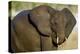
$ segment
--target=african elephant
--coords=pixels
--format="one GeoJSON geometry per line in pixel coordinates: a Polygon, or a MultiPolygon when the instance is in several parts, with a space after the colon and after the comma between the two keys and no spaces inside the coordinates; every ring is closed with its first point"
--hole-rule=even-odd
{"type": "Polygon", "coordinates": [[[37,7],[31,10],[30,16],[33,16],[30,18],[33,23],[34,25],[35,23],[35,25],[41,34],[43,34],[43,36],[52,36],[52,39],[55,44],[59,45],[63,43],[66,39],[67,37],[68,39],[68,37],[71,32],[73,28],[76,23],[76,21],[74,17],[70,11],[66,8],[65,8],[62,10],[61,11],[57,10],[54,9],[48,6],[43,5],[38,7],[37,7]],[[58,40],[57,42],[57,38],[58,36],[58,40]],[[55,33],[55,37],[54,35],[55,33]]]}
{"type": "Polygon", "coordinates": [[[62,44],[68,37],[71,32],[73,28],[76,23],[76,21],[74,17],[70,11],[66,8],[65,8],[62,10],[61,11],[53,9],[52,7],[45,5],[41,5],[37,7],[36,7],[31,10],[25,10],[16,15],[12,21],[11,22],[11,43],[10,47],[11,45],[10,49],[11,47],[11,52],[22,52],[37,51],[52,50],[56,50],[58,49],[58,45],[62,44]]]}

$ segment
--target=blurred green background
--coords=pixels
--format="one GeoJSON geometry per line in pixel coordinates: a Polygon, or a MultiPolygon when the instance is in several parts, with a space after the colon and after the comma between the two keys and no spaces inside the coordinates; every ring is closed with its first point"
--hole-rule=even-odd
{"type": "MultiPolygon", "coordinates": [[[[76,5],[71,5],[67,4],[69,5],[63,4],[57,4],[53,3],[55,4],[51,3],[46,3],[34,2],[25,2],[15,1],[11,1],[9,5],[9,13],[11,12],[12,15],[11,16],[13,17],[18,13],[23,10],[26,10],[31,9],[37,6],[42,5],[46,5],[50,6],[55,9],[60,10],[64,9],[62,8],[67,8],[75,15],[77,12],[78,6],[76,5]]],[[[10,15],[11,14],[9,14],[9,15],[10,15]]]]}

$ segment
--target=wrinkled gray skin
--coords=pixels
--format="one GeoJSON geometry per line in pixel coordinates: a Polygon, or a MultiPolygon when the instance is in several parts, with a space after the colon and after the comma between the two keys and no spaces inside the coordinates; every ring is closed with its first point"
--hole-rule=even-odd
{"type": "MultiPolygon", "coordinates": [[[[50,21],[51,23],[51,27],[52,31],[56,33],[56,37],[54,37],[55,39],[52,40],[55,42],[55,43],[60,45],[61,44],[65,41],[66,36],[65,35],[65,31],[66,19],[64,15],[61,11],[56,11],[56,14],[55,12],[54,17],[53,15],[50,21]],[[54,40],[56,39],[57,41],[54,40]]],[[[53,36],[53,35],[52,34],[52,36],[53,36]]]]}
{"type": "MultiPolygon", "coordinates": [[[[32,9],[30,13],[30,19],[35,26],[36,26],[38,30],[41,35],[40,38],[41,40],[42,50],[49,50],[53,49],[54,50],[58,48],[56,47],[52,44],[52,37],[51,36],[52,32],[51,28],[50,23],[51,14],[48,12],[53,12],[54,15],[55,11],[53,8],[52,8],[48,6],[43,5],[32,9]]],[[[56,40],[55,39],[55,41],[56,41],[56,40]]]]}
{"type": "Polygon", "coordinates": [[[25,52],[30,51],[37,51],[52,50],[57,50],[58,45],[62,44],[65,40],[65,38],[69,38],[68,37],[71,32],[73,28],[76,23],[76,21],[74,17],[70,11],[66,8],[62,9],[64,10],[59,11],[54,9],[50,7],[45,5],[41,5],[41,6],[36,7],[31,10],[27,10],[23,11],[16,16],[15,17],[12,21],[11,24],[11,48],[13,48],[12,51],[15,52],[21,52],[25,51],[23,52],[27,51],[25,52]],[[58,36],[58,40],[57,42],[57,38],[58,36]]]}
{"type": "Polygon", "coordinates": [[[38,7],[37,7],[33,9],[32,10],[30,14],[31,18],[30,18],[32,22],[36,25],[41,34],[46,35],[44,36],[48,35],[46,36],[52,36],[53,38],[53,42],[56,44],[60,44],[64,42],[65,40],[65,36],[66,38],[65,33],[66,20],[65,16],[66,17],[61,11],[54,10],[54,9],[48,6],[43,5],[38,7]],[[54,38],[53,35],[54,37],[53,33],[56,33],[56,35],[54,38]],[[57,42],[57,38],[58,36],[58,40],[57,42]]]}

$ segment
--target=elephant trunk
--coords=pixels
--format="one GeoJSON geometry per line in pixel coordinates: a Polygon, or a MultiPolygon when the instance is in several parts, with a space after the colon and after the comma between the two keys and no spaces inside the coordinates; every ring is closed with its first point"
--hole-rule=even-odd
{"type": "Polygon", "coordinates": [[[60,45],[61,44],[66,40],[64,31],[61,32],[61,31],[57,33],[57,44],[60,45]]]}
{"type": "Polygon", "coordinates": [[[61,32],[52,32],[52,36],[51,34],[53,44],[55,44],[55,46],[62,44],[66,39],[65,34],[66,33],[59,31],[61,32]]]}

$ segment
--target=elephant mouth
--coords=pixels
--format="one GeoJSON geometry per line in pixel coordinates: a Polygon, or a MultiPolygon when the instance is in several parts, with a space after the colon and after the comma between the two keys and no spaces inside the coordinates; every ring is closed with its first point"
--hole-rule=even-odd
{"type": "Polygon", "coordinates": [[[55,46],[56,46],[60,45],[66,41],[66,39],[65,39],[60,42],[59,37],[56,38],[55,37],[53,41],[52,41],[55,46]]]}
{"type": "Polygon", "coordinates": [[[66,38],[65,38],[60,41],[59,37],[57,37],[57,45],[60,45],[66,41],[66,38]]]}
{"type": "Polygon", "coordinates": [[[62,38],[58,37],[55,33],[52,34],[55,36],[52,36],[52,41],[55,46],[56,46],[60,45],[66,41],[66,37],[62,38]]]}

